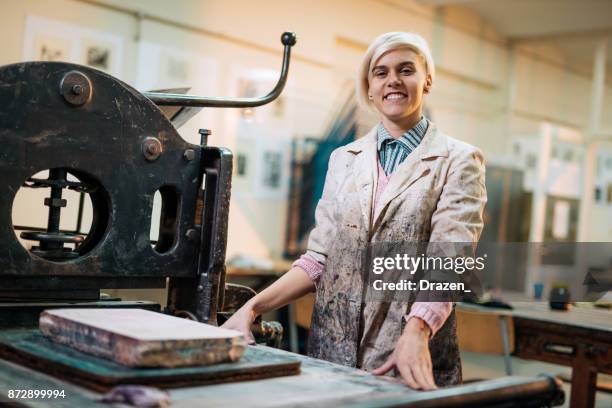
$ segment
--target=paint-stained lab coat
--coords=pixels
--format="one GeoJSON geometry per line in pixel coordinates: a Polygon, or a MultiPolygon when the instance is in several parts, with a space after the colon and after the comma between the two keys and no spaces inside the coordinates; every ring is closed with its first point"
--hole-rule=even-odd
{"type": "MultiPolygon", "coordinates": [[[[308,254],[326,267],[317,285],[315,306],[312,320],[308,351],[311,356],[346,365],[371,370],[381,366],[392,352],[401,334],[412,303],[408,301],[378,302],[366,302],[364,298],[363,255],[369,244],[375,242],[477,242],[483,227],[483,211],[486,201],[484,160],[481,151],[468,144],[447,136],[431,123],[420,145],[400,164],[392,175],[375,208],[373,209],[378,167],[376,127],[361,139],[336,149],[331,155],[323,193],[315,212],[316,224],[309,237],[308,254]]],[[[457,343],[454,309],[443,326],[429,342],[435,382],[440,386],[461,383],[461,365],[457,343]]]]}

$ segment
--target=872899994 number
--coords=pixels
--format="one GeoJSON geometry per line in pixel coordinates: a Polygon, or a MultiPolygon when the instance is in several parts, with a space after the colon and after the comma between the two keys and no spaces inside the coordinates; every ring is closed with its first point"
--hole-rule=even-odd
{"type": "Polygon", "coordinates": [[[15,389],[13,390],[8,390],[7,397],[10,399],[52,399],[65,398],[65,391],[56,389],[44,389],[40,390],[36,389],[15,389]]]}

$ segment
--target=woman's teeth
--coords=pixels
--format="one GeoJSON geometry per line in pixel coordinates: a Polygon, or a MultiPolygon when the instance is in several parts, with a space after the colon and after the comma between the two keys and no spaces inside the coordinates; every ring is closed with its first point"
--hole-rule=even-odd
{"type": "Polygon", "coordinates": [[[386,96],[386,99],[391,100],[395,100],[400,99],[405,97],[404,95],[400,94],[391,94],[386,96]]]}

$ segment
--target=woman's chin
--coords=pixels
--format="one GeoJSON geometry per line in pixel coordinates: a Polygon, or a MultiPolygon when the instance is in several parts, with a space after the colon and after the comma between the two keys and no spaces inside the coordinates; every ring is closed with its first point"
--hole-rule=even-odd
{"type": "Polygon", "coordinates": [[[392,122],[397,123],[404,122],[410,119],[411,114],[405,111],[406,110],[402,110],[400,111],[389,111],[381,112],[385,119],[392,122]]]}

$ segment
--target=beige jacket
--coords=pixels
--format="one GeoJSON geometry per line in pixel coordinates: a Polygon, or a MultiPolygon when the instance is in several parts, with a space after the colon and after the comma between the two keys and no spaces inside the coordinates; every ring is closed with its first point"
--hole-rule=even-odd
{"type": "MultiPolygon", "coordinates": [[[[308,254],[326,267],[319,281],[309,343],[309,355],[330,361],[371,370],[381,365],[393,350],[402,330],[402,318],[410,312],[411,302],[364,302],[363,254],[370,243],[378,242],[477,242],[483,227],[482,215],[486,199],[484,180],[484,159],[479,149],[452,138],[437,130],[432,122],[421,143],[393,173],[375,209],[373,207],[378,165],[376,127],[361,139],[335,150],[331,156],[323,194],[315,212],[316,225],[309,237],[308,254]]],[[[454,311],[442,328],[429,342],[436,382],[440,385],[456,384],[461,381],[460,361],[455,335],[454,311]]]]}
{"type": "Polygon", "coordinates": [[[448,136],[440,131],[431,123],[421,143],[393,173],[373,215],[373,203],[377,179],[377,132],[375,127],[362,138],[335,150],[331,156],[323,194],[316,211],[316,225],[309,237],[308,254],[321,263],[325,264],[331,241],[335,239],[335,231],[339,228],[350,227],[358,223],[364,224],[367,228],[370,240],[375,240],[380,229],[387,223],[401,223],[407,227],[402,232],[402,239],[409,240],[419,238],[429,231],[429,242],[477,242],[483,227],[483,212],[486,200],[484,157],[478,148],[448,136]]]}

